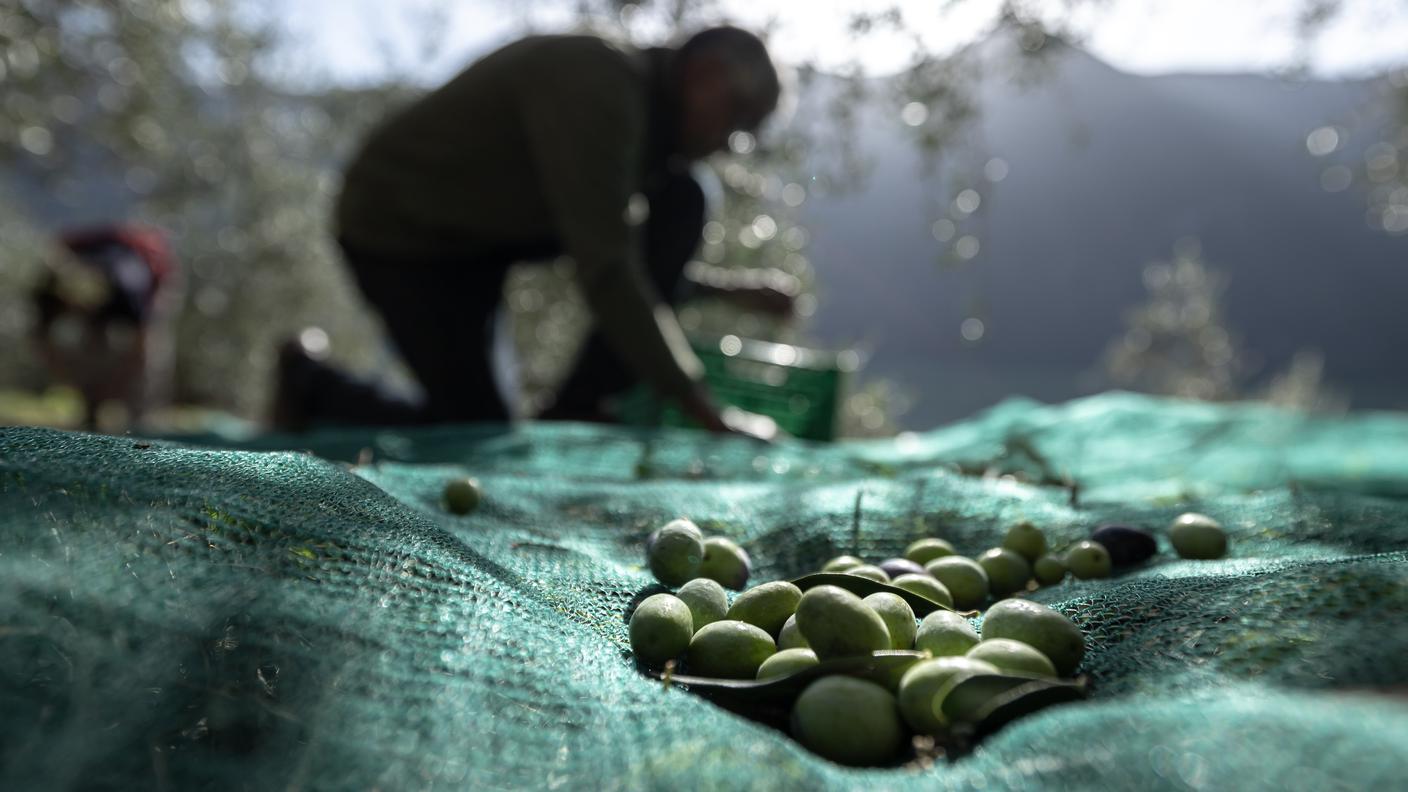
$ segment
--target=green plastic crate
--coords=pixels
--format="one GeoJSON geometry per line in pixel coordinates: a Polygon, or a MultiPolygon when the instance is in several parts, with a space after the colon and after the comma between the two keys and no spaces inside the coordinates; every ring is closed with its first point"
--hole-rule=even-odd
{"type": "MultiPolygon", "coordinates": [[[[858,367],[859,357],[854,351],[831,352],[728,335],[715,340],[692,339],[692,345],[705,367],[705,379],[719,402],[773,418],[782,430],[796,438],[826,441],[835,439],[838,414],[850,374],[858,367]]],[[[617,405],[617,413],[624,423],[635,425],[686,426],[694,424],[672,404],[662,403],[643,386],[635,389],[617,405]]]]}

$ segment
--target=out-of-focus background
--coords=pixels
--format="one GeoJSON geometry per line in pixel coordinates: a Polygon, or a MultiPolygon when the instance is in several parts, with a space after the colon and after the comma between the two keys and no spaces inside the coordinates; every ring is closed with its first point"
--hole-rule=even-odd
{"type": "MultiPolygon", "coordinates": [[[[793,79],[789,106],[755,138],[740,134],[706,169],[714,213],[698,257],[715,265],[784,267],[806,284],[796,319],[783,322],[701,302],[681,310],[682,323],[703,339],[726,334],[855,352],[860,364],[839,414],[842,435],[862,436],[933,427],[1017,394],[1055,401],[1115,387],[1213,400],[1265,399],[1303,410],[1408,407],[1407,328],[1400,303],[1408,293],[1408,14],[1405,0],[958,0],[896,3],[699,0],[371,1],[367,0],[0,0],[0,423],[77,424],[81,411],[76,393],[52,386],[29,338],[36,316],[30,299],[61,228],[135,219],[166,230],[179,262],[167,407],[150,417],[155,429],[178,430],[258,420],[265,412],[277,342],[306,325],[327,329],[335,358],[359,370],[405,376],[336,258],[327,221],[341,166],[373,123],[491,49],[527,33],[588,29],[648,46],[721,20],[760,30],[793,79]]],[[[519,270],[508,284],[504,325],[524,413],[532,412],[564,373],[589,319],[571,287],[568,262],[519,270]]],[[[101,422],[121,429],[120,413],[101,422]]]]}

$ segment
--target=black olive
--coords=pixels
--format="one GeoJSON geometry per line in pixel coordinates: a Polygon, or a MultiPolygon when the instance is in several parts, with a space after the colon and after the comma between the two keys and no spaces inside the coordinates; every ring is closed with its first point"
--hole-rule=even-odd
{"type": "Polygon", "coordinates": [[[1113,565],[1117,567],[1129,566],[1143,562],[1154,555],[1157,550],[1157,544],[1152,534],[1137,528],[1119,525],[1107,525],[1097,528],[1091,535],[1092,540],[1104,546],[1109,553],[1113,565]]]}

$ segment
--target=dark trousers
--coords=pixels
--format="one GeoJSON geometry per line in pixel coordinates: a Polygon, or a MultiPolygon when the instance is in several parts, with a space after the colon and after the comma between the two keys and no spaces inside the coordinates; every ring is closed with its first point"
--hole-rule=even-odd
{"type": "MultiPolygon", "coordinates": [[[[493,376],[491,360],[494,326],[508,269],[514,262],[545,259],[560,253],[560,247],[551,242],[444,260],[394,261],[342,243],[344,256],[363,294],[382,318],[392,340],[424,392],[418,401],[387,392],[376,384],[321,365],[312,380],[309,408],[313,421],[349,425],[390,425],[506,421],[510,416],[493,376]]],[[[675,174],[647,193],[651,212],[644,231],[645,259],[651,280],[661,295],[673,303],[680,297],[684,267],[698,246],[706,209],[701,188],[689,174],[675,174]]],[[[592,419],[601,416],[601,401],[630,387],[635,380],[598,332],[589,337],[554,403],[541,416],[548,419],[592,419]]]]}

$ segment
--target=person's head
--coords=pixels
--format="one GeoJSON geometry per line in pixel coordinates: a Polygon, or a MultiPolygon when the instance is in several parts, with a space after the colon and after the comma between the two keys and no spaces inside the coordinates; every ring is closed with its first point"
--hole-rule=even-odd
{"type": "Polygon", "coordinates": [[[681,117],[679,152],[690,159],[699,159],[726,147],[731,133],[755,130],[777,106],[780,90],[778,74],[762,41],[756,36],[739,28],[725,26],[707,29],[693,35],[677,51],[677,70],[681,117]]]}

